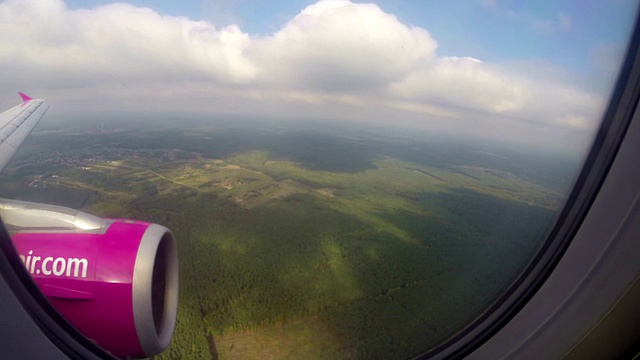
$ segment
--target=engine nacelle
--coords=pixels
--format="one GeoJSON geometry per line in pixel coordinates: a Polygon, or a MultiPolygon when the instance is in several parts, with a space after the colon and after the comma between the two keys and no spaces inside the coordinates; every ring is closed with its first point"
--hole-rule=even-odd
{"type": "Polygon", "coordinates": [[[11,234],[16,248],[25,266],[43,292],[58,311],[72,324],[87,337],[97,342],[101,347],[119,357],[144,357],[158,354],[169,345],[175,327],[178,298],[178,263],[176,245],[173,235],[168,229],[157,224],[125,219],[104,219],[69,208],[4,199],[0,201],[0,216],[11,234]]]}

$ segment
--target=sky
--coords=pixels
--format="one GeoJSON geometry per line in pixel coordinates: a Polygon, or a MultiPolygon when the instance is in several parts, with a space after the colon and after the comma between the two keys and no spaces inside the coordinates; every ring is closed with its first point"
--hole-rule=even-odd
{"type": "Polygon", "coordinates": [[[63,118],[132,114],[159,116],[163,113],[242,118],[262,117],[343,121],[365,126],[375,123],[519,143],[545,148],[574,151],[587,148],[598,125],[616,77],[634,19],[636,4],[631,0],[595,1],[570,0],[523,2],[512,0],[466,0],[438,1],[382,0],[374,2],[337,0],[304,1],[296,0],[271,2],[252,0],[195,1],[141,0],[127,2],[63,0],[9,0],[0,3],[0,106],[8,108],[18,101],[16,90],[47,100],[51,106],[48,117],[63,118]]]}

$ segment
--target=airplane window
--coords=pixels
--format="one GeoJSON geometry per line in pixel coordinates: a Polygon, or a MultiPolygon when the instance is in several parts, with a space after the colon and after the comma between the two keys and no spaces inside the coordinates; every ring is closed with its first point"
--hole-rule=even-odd
{"type": "Polygon", "coordinates": [[[0,103],[6,110],[19,103],[14,92],[23,90],[21,103],[0,116],[0,196],[0,216],[10,232],[21,260],[48,300],[79,330],[115,356],[151,356],[162,359],[195,358],[411,358],[447,343],[499,301],[537,257],[560,216],[596,136],[625,53],[637,6],[633,1],[579,4],[567,1],[518,4],[501,0],[469,2],[346,1],[336,0],[272,2],[186,2],[38,0],[0,2],[1,70],[0,103]]]}

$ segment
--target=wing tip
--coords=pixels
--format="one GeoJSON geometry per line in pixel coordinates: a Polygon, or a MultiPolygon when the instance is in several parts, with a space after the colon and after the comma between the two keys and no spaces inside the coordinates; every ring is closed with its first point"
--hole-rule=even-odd
{"type": "Polygon", "coordinates": [[[22,92],[18,92],[18,93],[21,97],[23,100],[23,102],[28,102],[26,101],[32,100],[32,98],[24,93],[22,92]]]}

